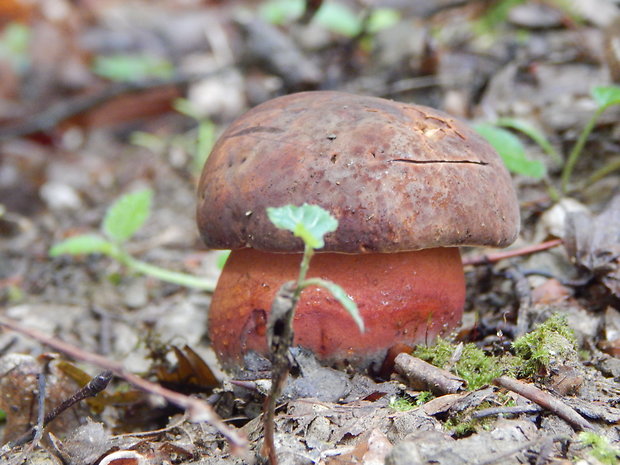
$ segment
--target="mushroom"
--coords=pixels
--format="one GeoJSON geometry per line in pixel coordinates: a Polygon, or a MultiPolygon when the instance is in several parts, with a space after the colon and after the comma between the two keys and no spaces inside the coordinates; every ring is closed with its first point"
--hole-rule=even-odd
{"type": "Polygon", "coordinates": [[[499,157],[488,143],[458,120],[433,108],[332,91],[315,91],[287,95],[262,103],[235,120],[218,140],[205,164],[198,190],[197,222],[205,244],[212,249],[232,249],[213,296],[208,321],[212,344],[225,369],[239,367],[250,350],[266,355],[266,320],[274,297],[281,284],[296,277],[304,244],[297,238],[269,223],[266,207],[305,203],[321,205],[339,220],[338,230],[325,236],[325,247],[314,256],[307,276],[328,279],[342,286],[357,304],[367,329],[361,334],[331,294],[320,288],[305,289],[294,318],[295,344],[312,350],[319,359],[329,363],[346,361],[362,369],[382,360],[390,346],[426,342],[457,327],[462,315],[465,297],[464,275],[458,245],[507,246],[515,240],[519,229],[519,210],[511,178],[499,157]]]}

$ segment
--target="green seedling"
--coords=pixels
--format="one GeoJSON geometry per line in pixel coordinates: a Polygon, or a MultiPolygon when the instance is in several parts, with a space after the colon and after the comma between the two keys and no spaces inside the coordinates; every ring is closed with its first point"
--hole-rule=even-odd
{"type": "Polygon", "coordinates": [[[508,169],[513,173],[522,175],[536,179],[540,179],[546,176],[546,170],[544,164],[538,160],[532,160],[527,157],[524,145],[517,136],[506,129],[487,123],[478,123],[473,126],[476,131],[481,135],[493,146],[500,156],[508,169]]]}
{"type": "Polygon", "coordinates": [[[589,453],[595,458],[603,464],[608,465],[617,465],[620,461],[620,449],[613,447],[606,438],[594,432],[585,431],[580,433],[578,437],[581,444],[589,449],[589,453]]]}
{"type": "Polygon", "coordinates": [[[174,68],[171,62],[165,59],[147,55],[133,55],[117,54],[119,55],[101,56],[96,56],[92,68],[94,73],[109,80],[123,82],[134,82],[152,78],[159,79],[167,79],[171,78],[174,72],[174,68]]]}
{"type": "Polygon", "coordinates": [[[560,166],[563,162],[562,157],[549,141],[543,132],[529,122],[528,121],[517,118],[504,117],[497,120],[495,124],[500,127],[504,127],[515,130],[527,136],[535,142],[552,160],[560,166]]]}
{"type": "Polygon", "coordinates": [[[71,255],[100,254],[105,255],[118,261],[132,271],[151,276],[164,281],[184,286],[212,292],[216,286],[212,281],[191,275],[162,268],[137,259],[128,253],[125,249],[126,244],[144,224],[150,215],[153,192],[149,189],[145,189],[124,195],[108,208],[102,226],[101,233],[79,235],[65,240],[53,246],[49,252],[50,256],[55,257],[66,254],[71,255]]]}
{"type": "Polygon", "coordinates": [[[271,352],[272,364],[272,385],[264,409],[263,419],[264,429],[263,455],[269,459],[269,463],[277,465],[278,461],[275,448],[275,407],[289,372],[290,364],[288,351],[293,341],[293,320],[296,306],[303,290],[308,287],[315,286],[324,288],[332,294],[351,316],[360,330],[364,332],[364,324],[356,304],[341,287],[330,281],[317,278],[306,278],[312,256],[316,249],[324,248],[324,235],[337,229],[338,221],[328,212],[319,206],[305,204],[301,206],[287,205],[276,208],[267,208],[267,214],[271,222],[278,228],[290,231],[304,242],[304,250],[297,279],[294,283],[284,283],[276,294],[269,318],[267,338],[271,352]]]}
{"type": "Polygon", "coordinates": [[[561,179],[561,186],[563,194],[567,192],[569,183],[575,166],[585,146],[587,140],[599,119],[606,110],[611,107],[620,104],[620,86],[599,86],[592,89],[592,96],[598,107],[580,134],[576,142],[567,159],[562,172],[561,179]]]}
{"type": "MultiPolygon", "coordinates": [[[[565,162],[553,147],[543,133],[526,121],[513,118],[500,118],[495,124],[481,123],[473,126],[497,151],[508,168],[512,173],[519,174],[536,179],[545,179],[548,185],[550,196],[555,200],[559,200],[560,196],[548,180],[543,162],[528,159],[525,153],[525,148],[519,139],[506,128],[521,132],[533,140],[548,155],[557,163],[562,165],[561,182],[561,193],[566,195],[574,168],[583,151],[588,138],[602,114],[610,107],[620,104],[620,86],[600,86],[592,88],[592,96],[597,105],[597,109],[583,129],[565,162]]],[[[615,171],[620,170],[620,158],[616,158],[609,164],[601,168],[591,175],[586,184],[590,184],[615,171]]]]}
{"type": "Polygon", "coordinates": [[[340,286],[330,281],[318,278],[306,278],[311,259],[316,249],[324,247],[324,235],[337,229],[338,222],[331,214],[319,206],[305,204],[300,207],[291,205],[275,208],[267,208],[267,214],[270,220],[276,227],[290,231],[297,237],[301,238],[304,243],[304,251],[296,284],[294,297],[295,303],[304,289],[311,286],[316,286],[324,288],[330,292],[351,316],[361,331],[364,332],[364,324],[355,303],[340,286]]]}
{"type": "Polygon", "coordinates": [[[522,336],[513,343],[514,352],[521,360],[519,372],[520,376],[525,377],[535,376],[555,361],[569,357],[576,353],[577,347],[577,343],[573,330],[569,327],[565,316],[556,314],[529,333],[522,336]]]}

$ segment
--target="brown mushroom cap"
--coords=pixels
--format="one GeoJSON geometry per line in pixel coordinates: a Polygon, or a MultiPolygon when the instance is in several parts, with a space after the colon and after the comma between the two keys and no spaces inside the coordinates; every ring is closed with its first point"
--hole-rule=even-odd
{"type": "Polygon", "coordinates": [[[247,247],[274,252],[303,251],[303,243],[287,231],[276,229],[266,216],[265,207],[307,203],[319,205],[331,212],[339,221],[338,231],[326,235],[324,251],[353,253],[408,251],[434,247],[468,245],[505,246],[515,241],[519,228],[518,204],[509,174],[494,149],[476,133],[456,119],[435,109],[377,98],[330,91],[317,91],[293,94],[268,101],[252,109],[233,122],[217,142],[204,168],[199,186],[198,225],[207,247],[236,249],[247,247]]]}

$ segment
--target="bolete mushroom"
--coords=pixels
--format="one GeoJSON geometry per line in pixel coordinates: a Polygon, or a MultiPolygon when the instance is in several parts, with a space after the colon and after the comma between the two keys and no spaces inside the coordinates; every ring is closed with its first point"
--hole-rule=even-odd
{"type": "Polygon", "coordinates": [[[295,344],[311,349],[318,358],[327,362],[347,361],[361,368],[380,361],[392,345],[427,342],[455,328],[462,315],[465,296],[464,276],[458,245],[506,246],[513,242],[519,231],[519,208],[509,174],[491,146],[463,123],[444,113],[428,107],[332,91],[295,93],[268,101],[240,116],[220,137],[206,162],[199,185],[198,226],[206,246],[216,249],[232,249],[213,296],[209,316],[209,334],[218,357],[225,368],[239,367],[248,350],[266,354],[266,319],[275,294],[283,283],[296,277],[303,249],[301,240],[271,224],[266,215],[266,207],[305,203],[321,205],[339,220],[338,230],[325,236],[325,247],[314,256],[308,275],[328,279],[342,286],[357,304],[367,329],[361,334],[343,308],[323,289],[306,289],[298,305],[294,322],[295,344]]]}

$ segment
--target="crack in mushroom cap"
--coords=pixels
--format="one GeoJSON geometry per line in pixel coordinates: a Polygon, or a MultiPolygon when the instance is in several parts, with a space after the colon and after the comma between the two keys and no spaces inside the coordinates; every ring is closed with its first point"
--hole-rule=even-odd
{"type": "Polygon", "coordinates": [[[247,247],[273,252],[303,252],[303,242],[289,232],[278,229],[268,220],[265,209],[290,204],[318,204],[333,214],[339,221],[338,230],[326,235],[324,251],[349,253],[406,251],[445,246],[476,245],[503,247],[516,240],[520,224],[518,204],[510,176],[494,149],[474,131],[453,117],[429,107],[332,91],[313,91],[293,94],[273,99],[255,107],[234,121],[218,140],[204,167],[199,185],[197,215],[199,229],[206,245],[211,248],[237,249],[247,247]]]}

